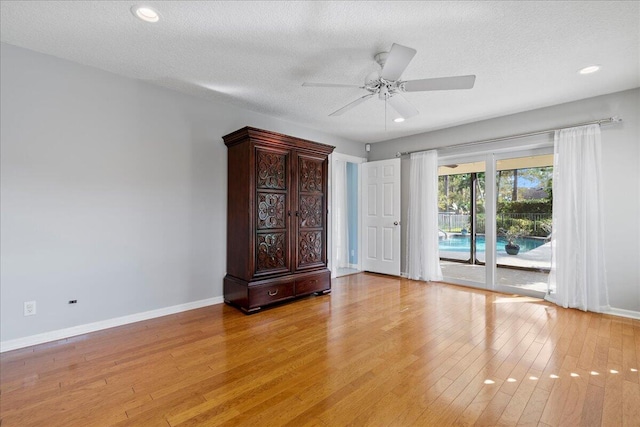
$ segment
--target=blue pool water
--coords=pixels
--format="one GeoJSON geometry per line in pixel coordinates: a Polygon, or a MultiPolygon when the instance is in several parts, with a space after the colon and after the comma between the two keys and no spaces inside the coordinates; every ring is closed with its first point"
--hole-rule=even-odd
{"type": "MultiPolygon", "coordinates": [[[[469,236],[452,235],[447,239],[439,240],[439,248],[441,251],[464,252],[470,252],[470,247],[471,237],[469,236]]],[[[544,239],[525,238],[516,239],[515,243],[520,246],[520,253],[529,251],[538,247],[544,244],[544,239]]],[[[476,252],[485,252],[485,236],[477,236],[476,243],[476,252]]],[[[497,246],[498,250],[504,250],[504,246],[508,242],[502,237],[497,237],[497,246]]]]}

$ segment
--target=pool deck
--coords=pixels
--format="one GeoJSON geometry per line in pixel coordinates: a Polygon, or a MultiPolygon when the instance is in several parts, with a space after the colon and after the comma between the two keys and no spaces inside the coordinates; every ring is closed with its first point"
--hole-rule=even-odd
{"type": "MultiPolygon", "coordinates": [[[[499,268],[503,266],[531,268],[549,270],[551,258],[551,243],[549,242],[532,250],[514,255],[498,252],[497,261],[498,267],[496,271],[496,284],[500,285],[529,290],[542,293],[546,293],[547,287],[548,273],[544,271],[531,271],[508,268],[499,268]]],[[[445,279],[456,279],[480,283],[485,283],[485,265],[473,265],[441,260],[440,262],[445,279]]],[[[467,253],[440,251],[440,258],[461,259],[468,259],[467,253]]],[[[478,260],[485,262],[484,252],[478,253],[478,260]]]]}
{"type": "MultiPolygon", "coordinates": [[[[514,293],[518,293],[518,289],[522,289],[539,293],[538,298],[547,292],[548,274],[547,272],[520,270],[500,267],[496,269],[496,275],[495,280],[497,285],[508,287],[512,287],[514,293]]],[[[445,282],[455,283],[472,282],[481,286],[485,283],[486,277],[485,265],[473,265],[447,261],[440,262],[445,282]]]]}
{"type": "MultiPolygon", "coordinates": [[[[498,251],[497,256],[497,264],[506,266],[532,268],[543,269],[549,269],[551,261],[551,243],[549,242],[529,251],[520,253],[517,255],[509,255],[502,251],[498,251]]],[[[468,254],[463,252],[445,251],[440,251],[440,257],[444,258],[464,260],[469,258],[468,254]]],[[[485,262],[485,252],[481,252],[477,253],[478,261],[485,262]]]]}

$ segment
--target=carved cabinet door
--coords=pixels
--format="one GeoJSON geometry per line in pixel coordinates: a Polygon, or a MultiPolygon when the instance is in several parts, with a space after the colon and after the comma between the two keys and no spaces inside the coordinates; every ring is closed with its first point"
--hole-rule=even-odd
{"type": "Polygon", "coordinates": [[[256,240],[255,245],[255,276],[285,272],[290,271],[289,241],[290,237],[288,216],[290,211],[290,181],[289,177],[290,157],[289,151],[256,147],[255,152],[256,176],[255,219],[256,240]]]}
{"type": "Polygon", "coordinates": [[[326,159],[303,154],[297,154],[296,208],[295,229],[296,236],[295,249],[296,270],[326,265],[326,191],[327,163],[326,159]]]}

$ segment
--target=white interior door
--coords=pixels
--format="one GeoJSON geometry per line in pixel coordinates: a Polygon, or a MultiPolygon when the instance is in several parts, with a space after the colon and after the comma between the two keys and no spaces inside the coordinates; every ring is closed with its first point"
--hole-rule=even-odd
{"type": "Polygon", "coordinates": [[[400,207],[400,181],[400,158],[381,161],[362,163],[363,215],[363,270],[372,272],[400,276],[400,207]]]}

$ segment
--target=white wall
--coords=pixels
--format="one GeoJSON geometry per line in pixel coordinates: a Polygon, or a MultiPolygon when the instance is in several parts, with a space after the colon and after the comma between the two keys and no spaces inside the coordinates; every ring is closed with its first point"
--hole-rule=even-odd
{"type": "Polygon", "coordinates": [[[226,264],[226,217],[227,151],[220,137],[247,125],[337,146],[337,152],[365,157],[364,145],[225,104],[211,102],[13,46],[1,44],[1,193],[0,336],[2,342],[128,315],[221,296],[226,264]],[[37,300],[37,315],[23,317],[23,301],[37,300]],[[78,299],[78,305],[68,305],[70,299],[78,299]]]}
{"type": "MultiPolygon", "coordinates": [[[[605,251],[611,307],[640,313],[640,88],[626,91],[582,100],[422,134],[373,144],[369,159],[378,160],[391,158],[398,152],[421,150],[558,127],[618,115],[623,119],[623,123],[602,127],[604,181],[605,251]]],[[[553,135],[540,136],[481,146],[439,150],[443,154],[473,153],[483,150],[495,151],[509,147],[538,147],[553,144],[553,135]]],[[[406,155],[402,162],[402,205],[403,223],[407,224],[406,218],[408,195],[409,163],[406,155]]],[[[403,252],[402,265],[404,269],[405,257],[403,252]]],[[[404,240],[400,247],[405,248],[404,240]]]]}

